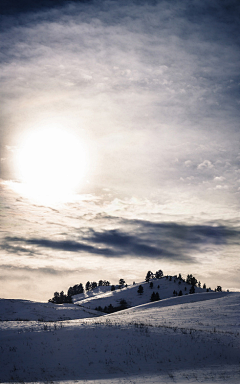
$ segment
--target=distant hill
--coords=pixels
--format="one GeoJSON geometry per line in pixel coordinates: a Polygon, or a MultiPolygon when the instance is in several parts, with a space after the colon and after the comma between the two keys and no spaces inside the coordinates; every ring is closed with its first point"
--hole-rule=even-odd
{"type": "MultiPolygon", "coordinates": [[[[100,307],[103,309],[110,306],[119,307],[122,300],[124,300],[127,308],[134,307],[151,302],[151,297],[154,292],[159,294],[160,300],[177,296],[182,293],[183,296],[188,295],[192,286],[182,279],[180,278],[169,276],[158,279],[150,279],[149,282],[141,282],[111,291],[111,286],[98,287],[93,290],[77,295],[72,296],[73,303],[82,307],[93,310],[100,307]],[[143,293],[138,293],[140,285],[143,289],[143,293]]],[[[194,289],[196,293],[202,293],[208,290],[195,286],[194,289]]],[[[208,291],[212,293],[212,290],[208,291]]]]}

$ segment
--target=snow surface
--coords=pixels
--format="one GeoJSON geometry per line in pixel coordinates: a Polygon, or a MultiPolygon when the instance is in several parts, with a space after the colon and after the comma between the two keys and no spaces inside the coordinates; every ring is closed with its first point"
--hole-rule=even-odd
{"type": "MultiPolygon", "coordinates": [[[[0,321],[0,382],[37,382],[107,384],[133,383],[137,384],[168,383],[240,383],[240,338],[239,334],[240,316],[240,293],[226,293],[204,292],[178,297],[170,297],[154,303],[137,303],[141,300],[131,286],[119,292],[120,297],[123,293],[131,302],[132,308],[107,315],[91,317],[99,313],[91,309],[87,314],[88,318],[74,317],[83,315],[85,308],[67,304],[59,306],[52,304],[36,303],[18,300],[0,300],[0,313],[9,319],[20,314],[31,321],[0,321]],[[62,321],[33,321],[38,317],[49,319],[59,312],[73,319],[62,321]],[[17,313],[13,314],[13,306],[17,313]]],[[[100,295],[106,295],[106,303],[109,298],[118,300],[115,295],[108,291],[100,295]]],[[[93,307],[93,300],[89,295],[87,305],[93,307]]],[[[147,283],[144,289],[149,302],[149,294],[147,283]]],[[[78,296],[76,303],[81,301],[78,296]]]]}
{"type": "Polygon", "coordinates": [[[27,300],[13,299],[0,299],[0,321],[28,321],[32,320],[39,321],[57,321],[75,319],[81,319],[100,315],[95,311],[87,310],[82,307],[72,304],[63,304],[57,305],[50,303],[43,303],[35,302],[27,300]]]}

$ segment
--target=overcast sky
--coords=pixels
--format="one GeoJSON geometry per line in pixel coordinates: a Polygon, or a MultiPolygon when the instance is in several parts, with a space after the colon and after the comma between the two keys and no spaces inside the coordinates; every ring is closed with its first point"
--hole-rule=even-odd
{"type": "Polygon", "coordinates": [[[71,285],[89,280],[107,279],[116,284],[121,276],[129,283],[143,280],[147,271],[163,269],[164,274],[191,273],[214,289],[217,284],[230,289],[240,289],[239,274],[240,148],[239,144],[240,98],[240,30],[239,26],[240,6],[238,1],[136,1],[112,0],[76,2],[54,1],[31,2],[21,0],[3,3],[1,10],[1,76],[0,80],[1,126],[1,193],[2,207],[1,276],[1,297],[47,300],[56,291],[66,290],[71,285]],[[21,182],[16,170],[16,155],[22,139],[37,127],[41,128],[62,126],[85,144],[88,152],[88,169],[75,197],[62,203],[43,204],[27,197],[16,188],[21,182]]]}

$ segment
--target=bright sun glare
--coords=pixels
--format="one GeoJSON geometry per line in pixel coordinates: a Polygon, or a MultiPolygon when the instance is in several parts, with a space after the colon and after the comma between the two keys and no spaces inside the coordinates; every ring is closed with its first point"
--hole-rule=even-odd
{"type": "Polygon", "coordinates": [[[34,200],[50,202],[55,202],[68,199],[82,183],[87,170],[87,163],[86,148],[84,144],[73,134],[63,130],[52,128],[47,128],[30,132],[23,141],[18,151],[16,160],[17,170],[19,177],[23,183],[24,192],[34,200]]]}

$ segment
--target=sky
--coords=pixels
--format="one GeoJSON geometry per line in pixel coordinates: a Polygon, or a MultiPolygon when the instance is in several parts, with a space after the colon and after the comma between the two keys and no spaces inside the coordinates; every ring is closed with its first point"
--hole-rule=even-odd
{"type": "Polygon", "coordinates": [[[1,189],[1,238],[0,261],[1,297],[46,301],[57,291],[66,291],[71,285],[104,279],[116,284],[121,277],[129,284],[135,281],[143,281],[148,270],[163,270],[164,274],[191,274],[211,288],[221,285],[223,289],[240,290],[239,233],[240,163],[240,74],[239,70],[240,52],[239,2],[234,0],[212,1],[111,0],[95,1],[42,1],[12,0],[1,3],[0,103],[1,107],[0,127],[1,189]]]}

